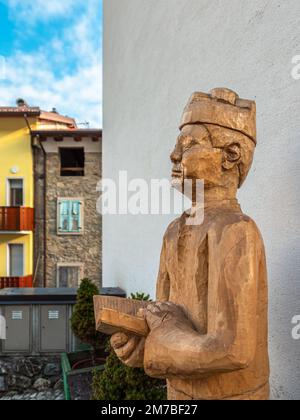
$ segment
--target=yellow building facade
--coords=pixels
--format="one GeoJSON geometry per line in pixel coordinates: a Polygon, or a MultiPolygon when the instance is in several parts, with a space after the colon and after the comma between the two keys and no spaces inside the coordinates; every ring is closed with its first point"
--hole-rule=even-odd
{"type": "Polygon", "coordinates": [[[13,287],[30,287],[34,286],[36,267],[34,267],[34,226],[35,222],[34,213],[35,194],[34,187],[34,157],[32,145],[32,130],[51,128],[55,130],[64,128],[69,130],[77,127],[74,119],[62,116],[55,110],[51,112],[45,112],[36,107],[30,107],[21,99],[21,105],[17,107],[0,107],[0,288],[13,287]]]}
{"type": "Polygon", "coordinates": [[[33,155],[32,153],[30,128],[35,129],[37,122],[38,110],[28,110],[27,114],[19,113],[14,110],[2,110],[0,112],[0,278],[2,282],[2,287],[12,287],[31,286],[33,279],[33,264],[34,192],[33,155]]]}

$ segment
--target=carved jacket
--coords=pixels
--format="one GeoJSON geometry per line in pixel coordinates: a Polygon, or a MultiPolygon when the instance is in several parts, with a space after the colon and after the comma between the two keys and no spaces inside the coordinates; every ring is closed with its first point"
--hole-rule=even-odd
{"type": "Polygon", "coordinates": [[[190,226],[186,224],[186,214],[169,226],[164,238],[157,288],[157,301],[170,301],[182,307],[187,318],[192,321],[193,329],[178,320],[167,322],[152,331],[147,339],[145,349],[145,369],[151,376],[167,378],[169,389],[186,399],[224,399],[254,392],[268,385],[269,377],[268,336],[268,296],[266,262],[263,240],[255,223],[241,212],[240,206],[207,209],[204,222],[201,226],[190,226]]]}

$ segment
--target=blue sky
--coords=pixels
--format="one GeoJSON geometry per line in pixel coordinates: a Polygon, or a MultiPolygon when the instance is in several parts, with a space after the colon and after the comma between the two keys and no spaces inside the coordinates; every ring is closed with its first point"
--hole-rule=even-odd
{"type": "Polygon", "coordinates": [[[14,105],[17,98],[22,97],[32,106],[39,106],[45,110],[51,110],[54,106],[61,114],[76,117],[78,123],[90,122],[90,127],[102,127],[102,0],[0,0],[0,106],[14,105]]]}

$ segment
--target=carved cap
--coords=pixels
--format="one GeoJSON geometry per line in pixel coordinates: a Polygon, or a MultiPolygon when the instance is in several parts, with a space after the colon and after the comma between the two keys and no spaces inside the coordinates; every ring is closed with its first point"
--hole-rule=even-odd
{"type": "Polygon", "coordinates": [[[222,127],[238,131],[249,137],[255,144],[257,143],[256,124],[256,104],[254,101],[242,99],[233,91],[225,88],[217,88],[212,90],[209,94],[197,92],[192,95],[183,113],[180,129],[189,124],[213,124],[222,127]]]}

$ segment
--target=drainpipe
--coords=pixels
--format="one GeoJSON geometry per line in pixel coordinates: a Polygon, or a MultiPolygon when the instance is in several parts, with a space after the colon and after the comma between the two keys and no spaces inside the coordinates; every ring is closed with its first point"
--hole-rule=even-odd
{"type": "Polygon", "coordinates": [[[43,242],[44,266],[44,272],[43,287],[46,288],[47,284],[47,256],[46,252],[47,240],[47,232],[46,207],[46,203],[47,181],[47,155],[43,145],[39,137],[38,138],[39,144],[43,153],[43,165],[44,181],[43,202],[44,222],[43,226],[44,230],[43,235],[43,242]]]}
{"type": "MultiPolygon", "coordinates": [[[[47,170],[46,161],[47,157],[46,152],[43,146],[39,137],[38,135],[37,139],[39,143],[39,145],[43,153],[43,161],[44,183],[44,191],[43,196],[44,204],[43,202],[44,207],[43,211],[44,213],[43,236],[43,244],[44,264],[43,272],[44,270],[43,283],[43,287],[46,288],[47,282],[46,275],[47,277],[47,269],[46,271],[47,266],[46,251],[47,237],[46,214],[46,193],[47,177],[47,173],[46,168],[47,170]]],[[[33,148],[33,136],[31,127],[28,120],[27,114],[24,114],[24,118],[25,120],[31,136],[31,140],[32,150],[33,148]]],[[[36,271],[39,263],[40,255],[40,253],[38,257],[36,271]]]]}
{"type": "MultiPolygon", "coordinates": [[[[32,132],[31,127],[28,120],[28,116],[25,112],[24,117],[25,121],[30,134],[31,142],[31,149],[32,147],[32,132]]],[[[33,258],[33,269],[35,273],[36,269],[35,271],[34,256],[34,244],[33,246],[33,255],[32,260],[33,258]]],[[[35,285],[35,275],[36,274],[32,273],[34,276],[32,284],[33,284],[33,288],[35,285]]],[[[33,245],[34,243],[34,231],[33,233],[33,245]]],[[[33,174],[34,172],[34,161],[33,163],[33,174]]],[[[34,225],[35,227],[35,222],[34,225]]]]}

